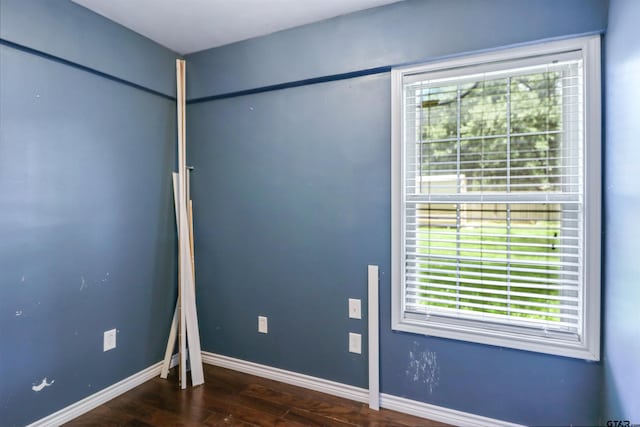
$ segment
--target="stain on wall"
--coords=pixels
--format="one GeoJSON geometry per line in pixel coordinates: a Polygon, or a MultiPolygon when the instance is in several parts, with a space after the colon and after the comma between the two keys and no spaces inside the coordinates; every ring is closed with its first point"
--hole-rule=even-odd
{"type": "Polygon", "coordinates": [[[32,387],[32,389],[34,392],[38,392],[42,391],[45,387],[48,387],[54,384],[55,380],[50,381],[52,382],[47,382],[47,378],[45,377],[37,386],[35,383],[32,387]]]}
{"type": "Polygon", "coordinates": [[[436,352],[423,349],[418,341],[414,341],[413,346],[409,351],[407,368],[405,372],[408,380],[417,383],[422,383],[431,395],[439,384],[440,376],[440,371],[436,352]]]}

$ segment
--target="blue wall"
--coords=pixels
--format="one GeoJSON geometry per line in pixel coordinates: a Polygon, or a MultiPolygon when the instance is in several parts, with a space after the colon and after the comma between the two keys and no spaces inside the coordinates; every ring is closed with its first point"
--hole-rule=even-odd
{"type": "Polygon", "coordinates": [[[364,298],[367,263],[388,264],[389,248],[379,242],[389,241],[389,150],[383,139],[389,132],[389,78],[385,75],[319,85],[189,106],[190,163],[195,166],[192,185],[195,205],[199,319],[204,350],[361,386],[367,385],[367,367],[364,356],[347,353],[348,331],[364,333],[364,321],[347,319],[347,298],[352,297],[364,298]],[[257,334],[257,315],[269,316],[269,335],[257,334]]]}
{"type": "MultiPolygon", "coordinates": [[[[602,365],[585,361],[390,331],[390,84],[388,72],[375,75],[193,104],[188,107],[189,162],[196,166],[193,183],[195,205],[199,311],[204,350],[232,356],[358,386],[367,387],[367,357],[347,353],[347,332],[366,332],[366,320],[347,320],[347,297],[366,299],[366,264],[380,264],[381,292],[381,382],[382,392],[494,418],[534,425],[593,425],[599,422],[602,365]],[[270,334],[257,334],[256,316],[269,315],[270,334]]],[[[411,62],[551,38],[604,31],[607,20],[607,2],[577,0],[521,2],[506,0],[416,1],[410,0],[187,56],[189,99],[194,99],[263,86],[369,68],[411,62]]]]}
{"type": "Polygon", "coordinates": [[[125,28],[67,0],[0,0],[0,38],[21,44],[112,75],[166,94],[175,96],[175,60],[177,54],[125,28]]]}
{"type": "Polygon", "coordinates": [[[640,29],[637,24],[640,17],[640,2],[633,0],[611,0],[606,40],[606,116],[605,211],[606,215],[605,278],[604,300],[605,304],[604,339],[604,390],[606,419],[628,420],[640,424],[640,267],[637,257],[640,252],[640,188],[638,184],[640,180],[640,79],[640,29]]]}
{"type": "MultiPolygon", "coordinates": [[[[175,297],[175,231],[170,174],[174,164],[175,102],[6,45],[0,45],[0,277],[0,423],[3,427],[25,425],[103,389],[161,360],[175,297]],[[118,348],[102,353],[103,331],[116,327],[118,348]],[[46,377],[53,384],[38,392],[31,389],[46,377]]],[[[2,38],[51,53],[170,94],[174,54],[67,1],[0,1],[2,38]],[[162,71],[155,71],[154,64],[162,64],[162,71]]]]}
{"type": "Polygon", "coordinates": [[[189,55],[187,95],[189,99],[315,77],[371,68],[427,60],[439,57],[550,38],[603,30],[606,25],[607,0],[537,0],[533,2],[505,0],[410,0],[384,7],[371,9],[309,25],[189,55]]]}

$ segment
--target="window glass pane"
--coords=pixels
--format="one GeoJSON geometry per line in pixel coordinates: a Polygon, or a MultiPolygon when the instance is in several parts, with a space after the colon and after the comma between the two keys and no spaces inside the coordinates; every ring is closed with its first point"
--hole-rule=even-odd
{"type": "Polygon", "coordinates": [[[577,205],[468,203],[462,204],[431,203],[416,205],[416,232],[411,240],[407,240],[407,271],[408,309],[418,312],[447,315],[470,316],[486,315],[493,320],[534,320],[537,324],[569,330],[576,330],[578,314],[579,236],[576,230],[579,224],[577,205]]]}
{"type": "Polygon", "coordinates": [[[472,79],[462,76],[457,83],[454,78],[441,83],[427,81],[407,85],[407,102],[406,124],[415,130],[414,139],[416,147],[411,150],[410,168],[416,171],[416,191],[425,194],[436,193],[495,192],[578,192],[579,179],[582,98],[581,94],[580,61],[574,61],[516,70],[512,77],[502,70],[498,79],[487,75],[475,75],[472,79]]]}
{"type": "Polygon", "coordinates": [[[420,118],[422,126],[421,141],[427,141],[444,139],[456,137],[457,133],[457,85],[449,85],[451,86],[433,87],[425,87],[420,89],[421,93],[421,106],[420,118]]]}
{"type": "Polygon", "coordinates": [[[508,95],[507,91],[508,79],[501,78],[494,80],[481,80],[477,81],[472,84],[465,84],[461,85],[460,105],[461,111],[461,124],[460,128],[461,138],[485,136],[495,136],[500,135],[504,136],[507,132],[507,103],[508,95]]]}
{"type": "Polygon", "coordinates": [[[563,163],[571,160],[562,158],[563,154],[560,147],[560,134],[542,135],[515,136],[511,138],[510,164],[511,191],[526,191],[555,192],[563,190],[561,186],[563,174],[574,173],[576,168],[568,165],[563,169],[563,163]]]}
{"type": "Polygon", "coordinates": [[[464,182],[464,192],[505,192],[507,189],[507,171],[508,139],[504,136],[500,137],[488,137],[477,139],[460,140],[460,168],[461,178],[464,182]]]}
{"type": "Polygon", "coordinates": [[[510,90],[510,115],[511,133],[537,133],[555,131],[560,130],[560,121],[562,97],[561,72],[546,72],[516,76],[511,79],[510,90]]]}

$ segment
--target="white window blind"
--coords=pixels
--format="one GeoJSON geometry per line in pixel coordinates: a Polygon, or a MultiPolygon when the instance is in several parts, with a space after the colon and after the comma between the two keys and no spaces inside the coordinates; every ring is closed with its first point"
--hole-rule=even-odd
{"type": "Polygon", "coordinates": [[[585,200],[585,66],[584,51],[578,49],[423,72],[413,69],[403,74],[401,82],[401,138],[402,142],[400,247],[401,259],[401,309],[403,318],[439,324],[449,328],[468,327],[511,334],[518,334],[563,342],[584,342],[586,298],[585,289],[585,200]]]}

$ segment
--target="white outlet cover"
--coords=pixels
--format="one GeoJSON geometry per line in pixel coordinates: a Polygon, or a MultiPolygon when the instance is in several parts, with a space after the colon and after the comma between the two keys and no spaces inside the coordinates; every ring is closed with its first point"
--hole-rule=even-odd
{"type": "Polygon", "coordinates": [[[361,319],[361,301],[362,300],[358,299],[349,298],[348,300],[349,308],[349,318],[357,319],[361,319]]]}
{"type": "Polygon", "coordinates": [[[109,351],[110,350],[116,348],[116,337],[117,331],[116,329],[112,329],[104,332],[103,341],[103,352],[109,351]]]}
{"type": "Polygon", "coordinates": [[[267,334],[268,332],[268,318],[265,316],[258,316],[258,332],[261,333],[267,334]]]}
{"type": "Polygon", "coordinates": [[[361,335],[356,333],[349,333],[349,352],[355,353],[357,354],[361,354],[361,344],[362,342],[361,335]]]}

